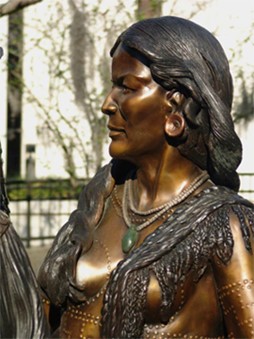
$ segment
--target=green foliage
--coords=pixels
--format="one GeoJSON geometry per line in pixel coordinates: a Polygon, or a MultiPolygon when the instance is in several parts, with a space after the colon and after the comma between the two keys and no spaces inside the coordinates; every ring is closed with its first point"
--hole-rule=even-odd
{"type": "Polygon", "coordinates": [[[10,201],[35,200],[41,200],[62,199],[60,200],[69,199],[77,199],[82,189],[87,182],[87,180],[78,180],[74,188],[69,180],[58,180],[48,179],[50,180],[30,181],[31,182],[22,180],[16,181],[6,181],[8,197],[10,201]]]}

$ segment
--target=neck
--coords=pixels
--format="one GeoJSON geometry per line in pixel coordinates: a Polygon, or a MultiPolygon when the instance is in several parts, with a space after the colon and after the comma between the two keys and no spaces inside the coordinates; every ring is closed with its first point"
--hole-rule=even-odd
{"type": "Polygon", "coordinates": [[[173,148],[168,153],[159,159],[154,158],[143,163],[139,163],[137,167],[137,176],[135,186],[135,195],[136,207],[141,210],[146,210],[160,205],[176,197],[184,189],[189,186],[192,182],[202,171],[190,161],[181,155],[177,149],[173,148]]]}

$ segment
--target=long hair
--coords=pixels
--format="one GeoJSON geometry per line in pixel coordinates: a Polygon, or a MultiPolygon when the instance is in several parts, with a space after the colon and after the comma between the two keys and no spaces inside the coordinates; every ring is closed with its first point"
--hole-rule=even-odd
{"type": "Polygon", "coordinates": [[[232,104],[233,90],[232,79],[227,58],[219,42],[212,34],[202,27],[190,21],[180,18],[169,16],[147,19],[136,23],[131,26],[118,37],[111,51],[111,57],[120,43],[139,54],[150,68],[154,80],[167,90],[176,90],[183,93],[188,99],[183,113],[188,126],[188,138],[177,147],[181,153],[201,167],[207,169],[214,183],[238,190],[239,188],[239,179],[236,170],[241,161],[242,155],[242,147],[239,139],[235,132],[232,118],[230,113],[232,104]],[[205,161],[200,161],[202,155],[197,145],[202,141],[202,148],[206,152],[205,161]],[[201,131],[196,138],[192,137],[197,129],[201,131]]]}

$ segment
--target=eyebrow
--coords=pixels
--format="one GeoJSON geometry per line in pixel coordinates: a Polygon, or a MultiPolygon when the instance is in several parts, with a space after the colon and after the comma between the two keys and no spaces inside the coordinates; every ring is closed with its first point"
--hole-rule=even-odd
{"type": "Polygon", "coordinates": [[[117,78],[115,79],[117,80],[111,79],[112,84],[113,83],[118,84],[122,84],[125,79],[129,77],[133,78],[144,84],[146,84],[148,81],[147,77],[137,76],[131,73],[127,73],[122,75],[117,78]]]}

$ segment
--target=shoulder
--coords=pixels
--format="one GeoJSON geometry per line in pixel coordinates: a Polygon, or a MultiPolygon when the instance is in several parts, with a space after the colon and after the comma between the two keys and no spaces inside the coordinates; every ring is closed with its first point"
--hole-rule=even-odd
{"type": "MultiPolygon", "coordinates": [[[[223,272],[227,275],[230,271],[230,275],[234,272],[240,273],[243,269],[251,271],[253,276],[254,272],[253,267],[254,263],[254,259],[253,255],[254,251],[254,204],[235,193],[227,190],[226,194],[228,198],[219,208],[213,211],[208,217],[210,223],[212,223],[215,230],[216,240],[216,245],[213,260],[214,270],[220,272],[220,277],[223,278],[223,272]]],[[[225,192],[223,188],[221,191],[222,197],[225,192]]]]}
{"type": "Polygon", "coordinates": [[[245,199],[233,191],[223,187],[217,187],[213,194],[215,193],[215,198],[218,202],[217,207],[211,210],[207,218],[209,222],[212,226],[216,235],[217,255],[222,262],[226,263],[231,257],[233,253],[237,251],[237,247],[241,244],[246,252],[253,253],[254,251],[253,245],[254,225],[254,205],[249,201],[245,199]],[[230,248],[231,250],[226,251],[226,248],[230,248]]]}
{"type": "Polygon", "coordinates": [[[254,208],[253,204],[233,191],[223,187],[216,187],[216,186],[205,190],[198,195],[195,199],[190,200],[188,204],[191,205],[187,210],[188,227],[193,231],[191,239],[194,237],[202,246],[202,252],[206,251],[209,255],[212,261],[216,264],[224,266],[228,265],[231,260],[234,253],[239,252],[237,248],[241,243],[245,252],[249,255],[254,252],[253,238],[254,230],[254,208]]]}

